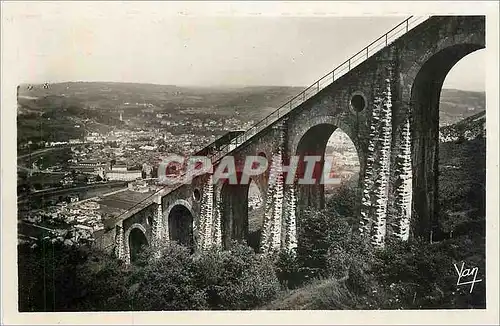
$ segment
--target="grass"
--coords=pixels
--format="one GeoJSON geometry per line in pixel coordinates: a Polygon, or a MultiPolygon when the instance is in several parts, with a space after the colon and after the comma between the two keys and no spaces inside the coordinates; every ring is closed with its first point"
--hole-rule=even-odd
{"type": "Polygon", "coordinates": [[[279,297],[268,304],[260,308],[260,310],[335,310],[356,309],[357,305],[353,294],[350,292],[345,283],[332,278],[314,280],[314,281],[300,288],[293,290],[284,290],[279,297]]]}

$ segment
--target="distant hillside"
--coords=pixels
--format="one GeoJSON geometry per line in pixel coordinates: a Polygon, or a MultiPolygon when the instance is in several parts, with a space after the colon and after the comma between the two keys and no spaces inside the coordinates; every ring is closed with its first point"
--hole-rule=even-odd
{"type": "MultiPolygon", "coordinates": [[[[19,91],[19,103],[25,105],[31,103],[37,98],[47,98],[51,100],[79,102],[89,107],[98,107],[102,109],[122,109],[135,104],[148,103],[160,108],[193,107],[218,107],[222,109],[229,108],[255,108],[278,107],[303,89],[299,87],[283,87],[275,86],[223,88],[185,87],[166,85],[123,83],[77,82],[51,84],[46,88],[41,85],[21,85],[19,91]]],[[[38,108],[43,109],[43,103],[39,103],[38,108]]]]}
{"type": "Polygon", "coordinates": [[[480,230],[484,228],[485,215],[486,149],[485,125],[486,121],[485,110],[466,118],[452,125],[441,128],[440,133],[441,142],[439,148],[439,192],[440,215],[439,222],[444,232],[465,233],[474,228],[480,230]]]}
{"type": "MultiPolygon", "coordinates": [[[[241,113],[249,115],[253,118],[259,118],[269,113],[303,90],[302,87],[269,86],[213,88],[205,87],[184,87],[172,85],[165,85],[130,83],[92,82],[69,82],[45,85],[19,85],[19,95],[20,113],[41,110],[49,106],[68,106],[93,107],[103,109],[137,109],[136,104],[148,103],[160,109],[172,110],[189,107],[200,108],[206,107],[217,108],[217,112],[224,114],[237,110],[241,113]]],[[[440,115],[441,126],[451,124],[485,109],[485,93],[447,89],[443,89],[441,94],[440,115]]]]}
{"type": "Polygon", "coordinates": [[[486,119],[486,111],[481,111],[458,122],[452,125],[445,126],[440,128],[440,142],[446,142],[462,140],[472,140],[478,137],[485,137],[486,119]]]}
{"type": "MultiPolygon", "coordinates": [[[[274,86],[213,88],[203,87],[184,87],[169,85],[87,82],[70,82],[45,85],[20,85],[18,92],[18,144],[44,139],[48,141],[64,139],[79,138],[85,133],[84,128],[105,132],[123,124],[118,118],[118,111],[123,112],[124,117],[133,117],[140,121],[147,121],[142,114],[142,110],[150,110],[150,116],[159,113],[168,113],[172,120],[179,120],[206,117],[218,117],[223,119],[236,116],[239,121],[258,121],[283,104],[303,89],[299,87],[282,87],[274,86]]],[[[485,93],[444,89],[441,95],[440,126],[449,125],[485,110],[485,93]]]]}
{"type": "Polygon", "coordinates": [[[440,104],[440,125],[442,126],[455,123],[465,118],[473,115],[486,109],[485,102],[485,92],[479,92],[465,91],[453,89],[443,89],[441,93],[440,104]]]}

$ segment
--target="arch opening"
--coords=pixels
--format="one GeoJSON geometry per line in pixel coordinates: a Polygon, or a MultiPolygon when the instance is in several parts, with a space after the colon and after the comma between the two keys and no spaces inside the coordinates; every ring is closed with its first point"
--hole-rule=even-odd
{"type": "Polygon", "coordinates": [[[299,212],[305,207],[315,207],[320,209],[325,207],[326,194],[330,198],[334,197],[342,187],[349,187],[357,189],[358,185],[360,165],[358,151],[351,138],[341,129],[331,124],[318,124],[307,131],[301,138],[297,147],[296,153],[299,157],[299,166],[295,183],[297,191],[298,206],[299,212]],[[307,165],[312,163],[306,161],[305,156],[317,157],[313,168],[310,172],[307,165]],[[311,171],[314,183],[308,184],[303,184],[298,180],[311,175],[311,171]],[[331,183],[323,182],[323,172],[329,171],[328,175],[330,179],[336,179],[331,183]]]}
{"type": "Polygon", "coordinates": [[[247,212],[248,216],[248,234],[247,241],[249,246],[253,248],[255,252],[258,252],[260,248],[261,236],[263,227],[265,211],[265,207],[263,204],[263,196],[259,188],[253,179],[252,179],[249,185],[248,194],[248,208],[247,212]]]}
{"type": "MultiPolygon", "coordinates": [[[[460,61],[466,59],[469,54],[485,47],[483,45],[475,44],[461,44],[448,47],[435,54],[423,64],[416,76],[412,86],[411,93],[412,120],[411,124],[412,136],[412,183],[413,191],[412,198],[413,222],[411,228],[414,235],[437,240],[443,237],[443,228],[441,216],[446,212],[441,209],[446,207],[446,194],[440,188],[450,181],[457,182],[456,175],[445,170],[446,161],[454,157],[459,160],[458,152],[451,149],[452,145],[448,144],[449,139],[443,138],[443,131],[446,130],[446,125],[456,125],[462,118],[473,115],[460,102],[467,102],[466,98],[461,99],[457,105],[456,99],[443,98],[443,95],[448,97],[450,93],[442,90],[446,88],[445,80],[456,64],[460,61]]],[[[469,77],[464,74],[463,79],[469,77]]]]}
{"type": "Polygon", "coordinates": [[[360,161],[356,147],[350,137],[338,127],[331,135],[328,140],[325,150],[325,156],[332,157],[332,163],[330,171],[330,177],[339,179],[339,184],[325,184],[325,199],[335,211],[344,216],[353,218],[356,214],[356,200],[359,187],[360,161]]]}
{"type": "Polygon", "coordinates": [[[185,206],[181,204],[177,204],[172,207],[169,213],[168,217],[169,229],[169,236],[170,240],[175,241],[180,244],[190,248],[194,248],[193,225],[193,216],[190,210],[185,206]]]}
{"type": "Polygon", "coordinates": [[[129,241],[130,259],[131,263],[135,263],[140,256],[140,255],[148,245],[148,242],[146,236],[143,231],[139,228],[135,227],[130,232],[128,240],[129,241]]]}
{"type": "Polygon", "coordinates": [[[237,173],[238,184],[230,184],[228,181],[223,184],[221,189],[222,211],[221,223],[222,231],[222,244],[224,249],[228,249],[232,241],[244,242],[258,252],[260,245],[260,241],[264,218],[263,194],[255,181],[250,177],[248,183],[242,183],[242,173],[237,173]]]}

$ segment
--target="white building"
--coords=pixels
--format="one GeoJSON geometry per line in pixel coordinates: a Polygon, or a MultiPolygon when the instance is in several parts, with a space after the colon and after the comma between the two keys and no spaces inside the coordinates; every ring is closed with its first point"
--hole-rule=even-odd
{"type": "Polygon", "coordinates": [[[112,170],[106,173],[106,178],[109,180],[127,181],[131,181],[142,178],[142,171],[140,170],[126,171],[128,170],[122,171],[118,171],[112,170]]]}
{"type": "Polygon", "coordinates": [[[141,146],[140,149],[143,150],[149,150],[147,151],[155,150],[156,148],[156,146],[144,145],[146,146],[141,146]]]}
{"type": "Polygon", "coordinates": [[[121,172],[125,171],[125,172],[127,171],[127,167],[126,165],[118,164],[113,166],[112,165],[111,172],[121,172]]]}

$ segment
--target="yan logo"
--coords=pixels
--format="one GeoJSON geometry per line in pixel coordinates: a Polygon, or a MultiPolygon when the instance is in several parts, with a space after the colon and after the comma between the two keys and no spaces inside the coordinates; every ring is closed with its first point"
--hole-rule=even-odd
{"type": "Polygon", "coordinates": [[[474,267],[471,269],[467,269],[469,268],[464,269],[464,262],[463,261],[461,267],[460,271],[455,263],[454,262],[454,266],[456,271],[458,275],[457,284],[457,286],[471,284],[470,291],[471,294],[475,283],[478,283],[482,281],[482,279],[477,280],[478,267],[474,267]]]}

